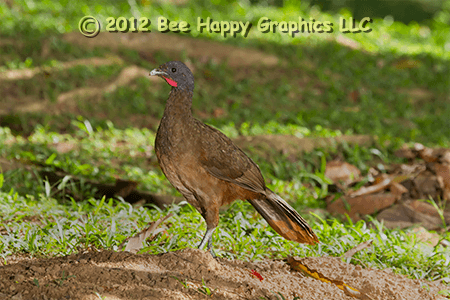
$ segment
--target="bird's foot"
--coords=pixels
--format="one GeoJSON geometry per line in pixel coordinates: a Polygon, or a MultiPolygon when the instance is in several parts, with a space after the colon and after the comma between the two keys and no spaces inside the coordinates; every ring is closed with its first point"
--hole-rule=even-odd
{"type": "Polygon", "coordinates": [[[213,258],[215,258],[217,257],[214,252],[213,250],[212,243],[212,235],[215,229],[216,228],[211,228],[213,229],[207,229],[207,230],[201,242],[198,247],[199,249],[203,249],[207,243],[207,249],[211,254],[213,258]]]}
{"type": "Polygon", "coordinates": [[[217,258],[217,257],[212,247],[208,248],[207,251],[208,249],[213,258],[217,258]]]}

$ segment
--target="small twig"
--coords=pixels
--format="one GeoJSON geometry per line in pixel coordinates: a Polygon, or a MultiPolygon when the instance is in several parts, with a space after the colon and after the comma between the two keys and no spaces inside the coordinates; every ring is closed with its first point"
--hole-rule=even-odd
{"type": "Polygon", "coordinates": [[[370,240],[363,242],[351,249],[346,252],[343,256],[345,258],[350,258],[355,254],[360,251],[366,248],[367,248],[372,245],[373,241],[374,240],[370,240]]]}
{"type": "Polygon", "coordinates": [[[169,213],[169,214],[153,222],[151,222],[150,226],[149,226],[137,234],[131,237],[126,238],[119,246],[120,250],[127,241],[128,243],[126,247],[125,247],[124,251],[134,252],[135,253],[140,249],[142,248],[142,243],[155,232],[155,229],[167,219],[172,216],[173,216],[173,213],[169,213]]]}

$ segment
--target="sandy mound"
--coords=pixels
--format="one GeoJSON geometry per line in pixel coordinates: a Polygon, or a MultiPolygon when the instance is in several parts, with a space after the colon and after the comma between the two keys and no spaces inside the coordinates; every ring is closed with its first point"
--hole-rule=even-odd
{"type": "MultiPolygon", "coordinates": [[[[220,299],[282,299],[281,294],[286,299],[298,298],[303,299],[356,299],[346,295],[334,285],[317,280],[290,269],[289,265],[282,261],[267,260],[259,262],[247,262],[223,259],[213,259],[210,254],[196,249],[185,249],[180,251],[156,255],[136,255],[125,252],[101,251],[48,259],[24,260],[0,267],[0,299],[205,299],[209,298],[220,299]],[[261,282],[250,270],[255,270],[264,278],[261,282]],[[209,290],[212,295],[207,296],[209,290]]],[[[366,269],[343,262],[336,258],[323,257],[301,259],[302,263],[312,269],[320,270],[323,275],[331,279],[343,281],[374,299],[445,299],[436,295],[439,290],[445,288],[436,283],[414,280],[385,271],[366,269]]]]}

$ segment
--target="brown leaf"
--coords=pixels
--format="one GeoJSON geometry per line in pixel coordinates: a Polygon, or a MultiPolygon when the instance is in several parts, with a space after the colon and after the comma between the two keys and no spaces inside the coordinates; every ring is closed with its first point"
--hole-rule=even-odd
{"type": "MultiPolygon", "coordinates": [[[[416,212],[419,212],[423,214],[437,218],[441,218],[441,216],[437,209],[431,204],[430,203],[418,200],[414,200],[408,203],[416,212]]],[[[443,212],[443,216],[444,218],[446,223],[450,223],[450,212],[443,212]]]]}
{"type": "Polygon", "coordinates": [[[408,148],[404,147],[404,148],[399,149],[394,152],[394,155],[401,158],[413,159],[416,158],[417,154],[413,149],[408,148]]]}
{"type": "Polygon", "coordinates": [[[438,180],[441,180],[443,184],[443,196],[444,200],[449,200],[450,198],[450,167],[449,165],[439,164],[436,163],[434,166],[436,175],[438,178],[438,180]]]}
{"type": "Polygon", "coordinates": [[[379,193],[375,194],[353,197],[348,197],[344,196],[328,205],[327,210],[332,213],[347,214],[354,220],[359,220],[359,215],[369,215],[388,207],[392,205],[396,201],[396,196],[390,193],[379,193]]]}
{"type": "Polygon", "coordinates": [[[414,198],[427,198],[431,197],[431,198],[435,199],[441,196],[441,185],[436,175],[434,175],[430,170],[425,170],[417,175],[413,180],[414,188],[411,192],[411,196],[414,198]]]}
{"type": "Polygon", "coordinates": [[[392,181],[392,177],[387,177],[387,176],[382,179],[382,181],[378,183],[371,186],[366,187],[364,186],[359,189],[358,190],[349,192],[348,196],[354,197],[366,195],[378,192],[385,189],[390,185],[392,181]]]}
{"type": "Polygon", "coordinates": [[[325,176],[331,179],[335,183],[343,182],[347,185],[352,182],[359,179],[361,174],[360,170],[355,166],[345,162],[335,160],[327,163],[325,171],[325,176]]]}
{"type": "Polygon", "coordinates": [[[426,148],[425,147],[423,144],[419,143],[415,143],[413,147],[415,151],[420,151],[426,148]]]}
{"type": "Polygon", "coordinates": [[[393,181],[390,186],[390,190],[393,195],[395,195],[396,199],[397,200],[401,199],[401,198],[403,194],[408,192],[408,189],[401,184],[397,182],[393,181]]]}
{"type": "Polygon", "coordinates": [[[448,149],[444,149],[442,153],[440,153],[440,161],[441,163],[449,165],[450,163],[450,150],[448,149]]]}
{"type": "Polygon", "coordinates": [[[435,162],[439,159],[438,158],[433,150],[434,149],[429,148],[425,148],[421,150],[420,149],[419,154],[420,158],[427,162],[435,162]]]}
{"type": "Polygon", "coordinates": [[[119,245],[119,249],[122,248],[123,244],[126,242],[128,242],[124,250],[124,251],[128,251],[133,253],[137,253],[143,246],[143,243],[148,237],[153,236],[163,230],[160,229],[159,231],[155,231],[157,227],[161,224],[167,219],[173,215],[173,213],[169,213],[169,214],[165,216],[154,222],[150,222],[148,227],[143,230],[134,236],[126,239],[119,245]]]}
{"type": "Polygon", "coordinates": [[[410,236],[415,233],[417,240],[418,240],[422,242],[426,242],[430,244],[431,246],[435,246],[439,243],[440,239],[439,235],[435,233],[431,233],[428,231],[423,227],[416,227],[418,228],[414,228],[410,233],[407,234],[410,236]]]}
{"type": "Polygon", "coordinates": [[[377,216],[377,220],[383,221],[386,227],[390,229],[397,228],[403,229],[412,226],[416,224],[421,224],[425,228],[429,230],[434,230],[439,229],[442,223],[440,218],[428,215],[415,210],[410,204],[410,202],[406,202],[395,205],[380,212],[377,216]]]}
{"type": "Polygon", "coordinates": [[[373,242],[373,240],[369,240],[364,242],[363,242],[351,249],[346,252],[343,256],[343,257],[348,258],[352,257],[353,255],[362,250],[371,246],[373,242]]]}

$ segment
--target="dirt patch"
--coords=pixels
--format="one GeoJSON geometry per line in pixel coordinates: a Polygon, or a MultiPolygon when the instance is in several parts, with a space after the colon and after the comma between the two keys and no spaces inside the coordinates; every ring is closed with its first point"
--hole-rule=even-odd
{"type": "Polygon", "coordinates": [[[339,144],[345,142],[350,144],[365,145],[371,145],[375,141],[375,137],[367,135],[347,135],[329,138],[301,138],[289,135],[260,135],[256,136],[241,136],[233,140],[241,149],[248,150],[255,150],[262,156],[269,158],[273,153],[273,151],[287,155],[299,155],[304,152],[310,152],[317,148],[331,148],[335,147],[339,144]]]}
{"type": "Polygon", "coordinates": [[[46,72],[48,73],[67,69],[82,65],[97,66],[102,66],[116,64],[122,64],[123,62],[121,58],[117,57],[103,58],[94,57],[90,58],[80,59],[76,60],[62,63],[60,65],[53,67],[38,67],[30,69],[9,70],[0,74],[0,81],[10,81],[19,80],[30,79],[39,74],[46,72]]]}
{"type": "Polygon", "coordinates": [[[121,47],[132,49],[146,53],[153,53],[157,51],[161,51],[181,56],[183,52],[190,57],[195,57],[204,60],[226,61],[230,67],[239,67],[255,65],[275,66],[284,61],[274,55],[269,55],[259,50],[248,48],[241,48],[218,42],[181,36],[178,34],[170,34],[153,32],[148,34],[136,34],[132,33],[112,34],[103,33],[94,38],[85,38],[78,32],[72,32],[63,35],[63,39],[69,43],[83,47],[107,47],[111,49],[117,49],[121,47]]]}
{"type": "MultiPolygon", "coordinates": [[[[77,100],[84,100],[99,96],[105,93],[112,93],[119,88],[130,84],[135,79],[139,77],[144,77],[150,81],[160,83],[157,79],[149,76],[149,71],[134,65],[124,68],[116,79],[103,87],[86,87],[74,89],[68,92],[62,93],[57,97],[56,106],[50,100],[42,101],[36,98],[31,97],[19,105],[13,101],[9,101],[6,107],[0,110],[0,114],[10,112],[8,113],[16,112],[27,113],[45,111],[48,113],[56,113],[64,111],[74,111],[77,105],[77,100]],[[53,106],[52,110],[47,109],[51,106],[53,106]]],[[[10,76],[34,76],[34,73],[39,72],[31,70],[30,72],[21,74],[18,72],[10,76]]],[[[80,60],[72,64],[66,63],[67,66],[77,65],[80,60]]],[[[107,60],[103,62],[114,62],[114,60],[107,60]]],[[[41,70],[37,68],[33,70],[41,70]]],[[[0,75],[0,81],[2,79],[0,75]]]]}
{"type": "MultiPolygon", "coordinates": [[[[167,299],[275,299],[280,299],[280,293],[286,299],[297,297],[301,299],[354,299],[332,284],[320,281],[293,270],[283,261],[266,260],[258,262],[246,262],[219,258],[214,260],[209,253],[200,250],[189,249],[157,255],[138,255],[125,252],[102,251],[98,252],[90,252],[57,258],[28,260],[23,260],[0,267],[0,299],[100,299],[167,299]],[[262,281],[252,274],[253,269],[264,279],[262,281]],[[212,295],[207,297],[208,289],[212,295]]],[[[343,281],[347,284],[365,293],[373,299],[445,299],[436,294],[446,287],[436,282],[428,282],[420,280],[413,280],[394,274],[388,270],[364,269],[359,266],[348,264],[337,258],[327,257],[299,259],[308,268],[318,270],[330,279],[343,281]]]]}

